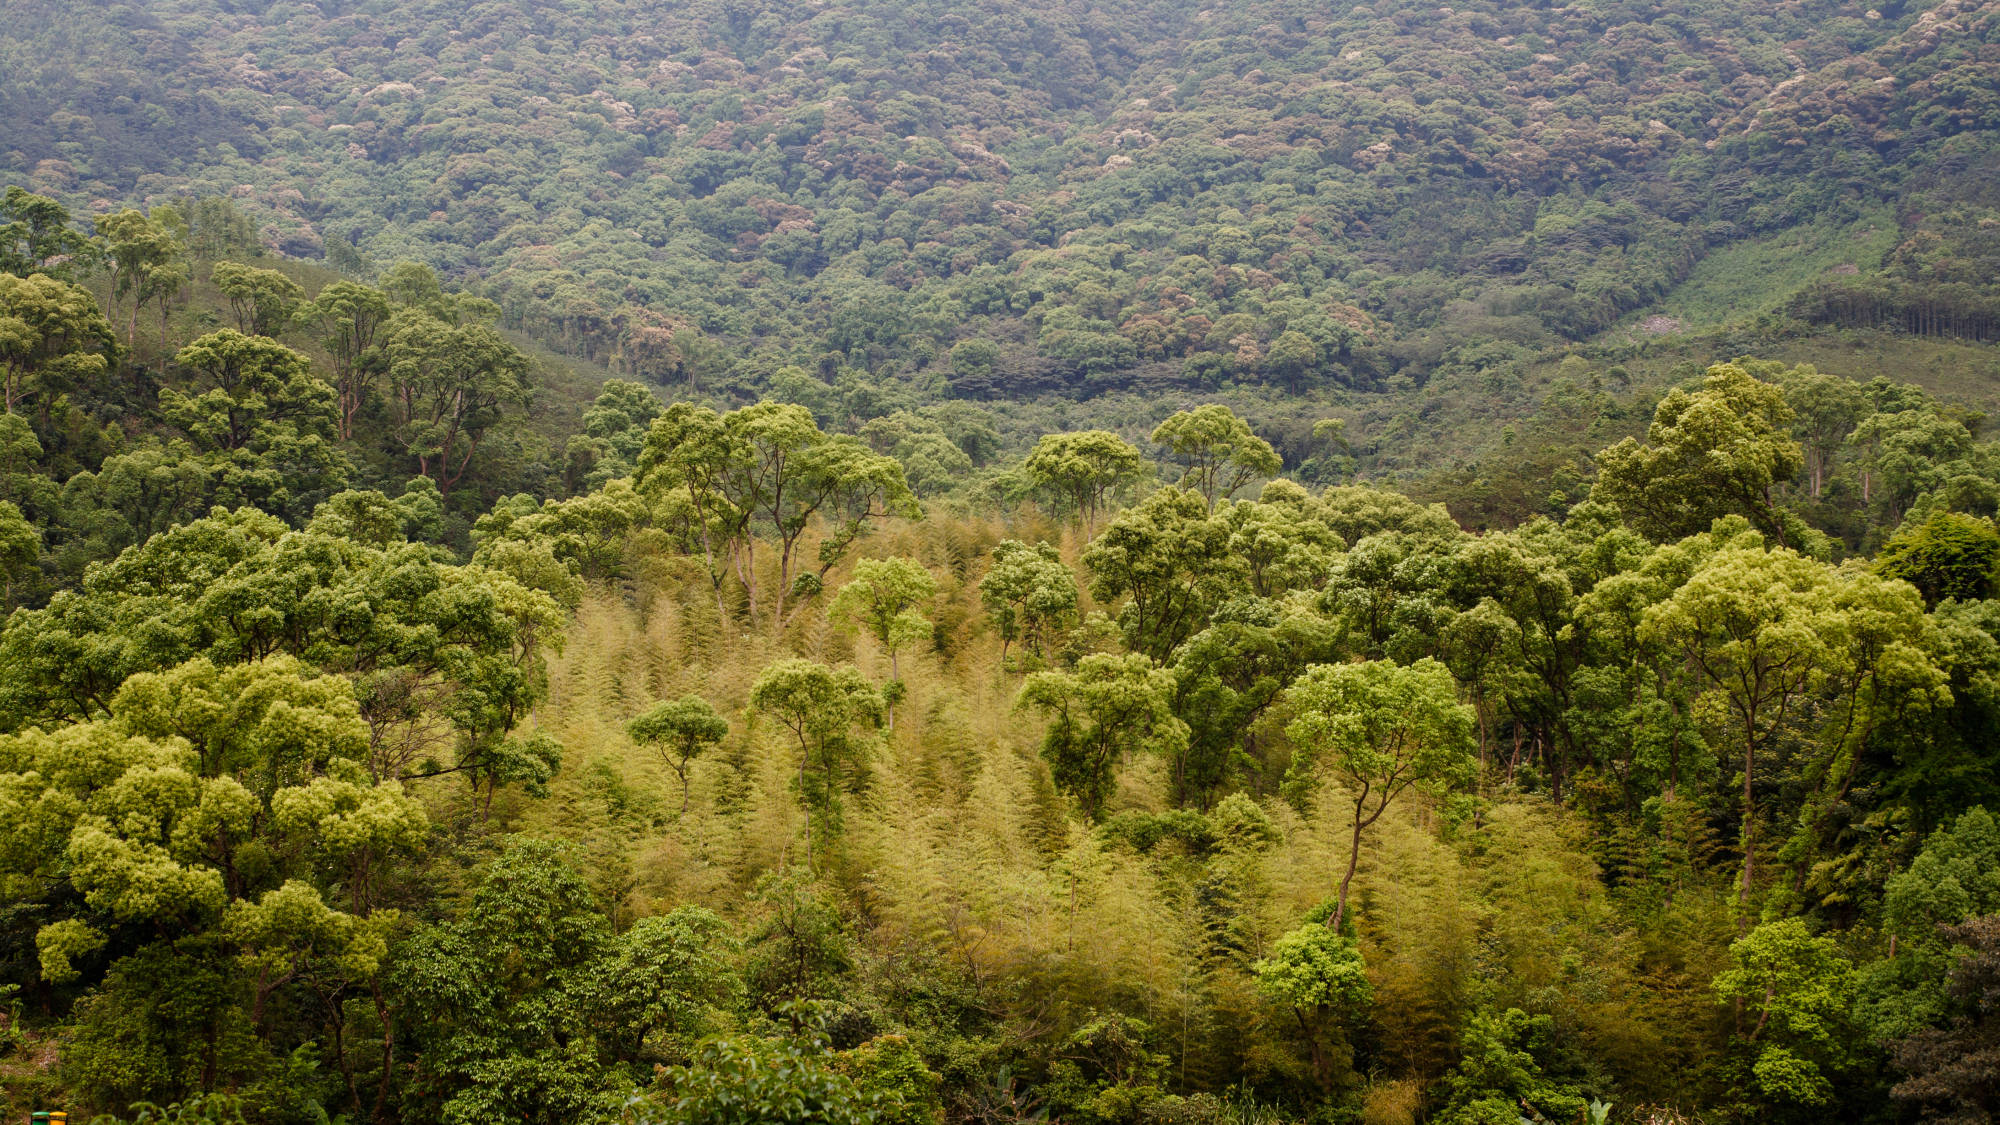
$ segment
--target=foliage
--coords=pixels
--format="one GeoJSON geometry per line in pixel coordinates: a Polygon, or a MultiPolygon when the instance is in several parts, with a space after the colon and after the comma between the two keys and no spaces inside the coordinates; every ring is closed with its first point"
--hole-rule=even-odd
{"type": "Polygon", "coordinates": [[[1813,936],[1805,920],[1794,918],[1760,925],[1730,947],[1733,967],[1716,977],[1714,987],[1719,1000],[1737,1005],[1738,1037],[1750,1060],[1747,1086],[1752,1097],[1767,1107],[1822,1106],[1832,1103],[1832,1078],[1850,1063],[1848,1012],[1852,967],[1831,938],[1813,936]]]}
{"type": "Polygon", "coordinates": [[[991,564],[978,585],[983,605],[994,620],[1005,647],[1019,639],[1034,657],[1042,656],[1049,637],[1057,634],[1076,617],[1078,602],[1077,581],[1053,546],[1043,543],[1032,546],[1011,538],[995,545],[991,564]]]}
{"type": "Polygon", "coordinates": [[[1802,466],[1800,447],[1787,435],[1793,416],[1779,387],[1761,383],[1739,365],[1721,365],[1709,369],[1699,391],[1672,391],[1658,406],[1644,445],[1629,439],[1603,452],[1593,498],[1622,508],[1636,528],[1659,539],[1677,539],[1705,529],[1718,517],[1741,514],[1772,539],[1785,542],[1787,529],[1771,498],[1772,486],[1792,480],[1802,466]]]}
{"type": "Polygon", "coordinates": [[[1088,531],[1093,531],[1098,513],[1117,492],[1140,476],[1141,458],[1138,449],[1107,430],[1044,435],[1021,466],[1025,475],[1058,509],[1074,516],[1088,531]]]}
{"type": "Polygon", "coordinates": [[[1171,711],[1172,674],[1153,667],[1143,655],[1094,654],[1079,660],[1074,673],[1047,671],[1030,674],[1021,690],[1017,707],[1038,709],[1050,719],[1041,750],[1057,788],[1074,796],[1086,816],[1097,817],[1109,796],[1117,767],[1144,751],[1174,756],[1185,748],[1188,729],[1171,711]]]}
{"type": "Polygon", "coordinates": [[[808,867],[813,859],[813,824],[821,824],[823,835],[839,827],[842,791],[864,770],[870,742],[864,731],[878,720],[882,705],[881,695],[850,665],[836,669],[800,658],[787,658],[771,664],[760,673],[750,692],[751,707],[787,728],[796,743],[797,759],[795,788],[808,813],[805,841],[808,867]]]}
{"type": "Polygon", "coordinates": [[[1166,447],[1177,457],[1188,462],[1181,484],[1201,494],[1212,507],[1218,498],[1227,499],[1257,476],[1274,476],[1283,465],[1269,443],[1257,435],[1226,407],[1213,404],[1174,414],[1154,430],[1150,440],[1166,447]]]}
{"type": "Polygon", "coordinates": [[[1290,779],[1300,786],[1309,786],[1317,769],[1326,769],[1340,782],[1352,804],[1352,830],[1346,872],[1341,881],[1330,928],[1339,933],[1345,918],[1349,889],[1358,865],[1362,836],[1400,796],[1413,789],[1441,798],[1470,779],[1473,771],[1470,709],[1458,703],[1450,672],[1429,657],[1405,667],[1385,661],[1313,666],[1305,671],[1291,692],[1295,716],[1285,731],[1297,748],[1290,779]]]}
{"type": "Polygon", "coordinates": [[[691,694],[675,700],[662,700],[630,721],[625,729],[633,741],[655,747],[681,782],[683,815],[687,812],[689,771],[692,761],[728,735],[730,725],[701,696],[691,694]]]}
{"type": "Polygon", "coordinates": [[[1883,575],[1908,581],[1923,594],[1927,604],[1933,605],[1945,599],[1974,600],[1986,598],[1994,592],[1996,569],[2000,569],[2000,534],[1985,520],[1946,511],[1934,513],[1923,525],[1896,535],[1884,544],[1878,558],[1878,569],[1883,575]]]}
{"type": "Polygon", "coordinates": [[[854,577],[839,590],[826,609],[830,619],[865,629],[890,656],[893,679],[900,680],[899,650],[931,636],[931,625],[918,606],[936,594],[937,582],[923,566],[909,559],[860,560],[853,569],[854,577]]]}
{"type": "Polygon", "coordinates": [[[903,1039],[885,1036],[847,1051],[829,1051],[823,1039],[763,1039],[739,1036],[705,1041],[689,1066],[671,1069],[666,1078],[675,1093],[665,1114],[656,1120],[689,1125],[753,1125],[757,1123],[799,1123],[919,1125],[937,1120],[934,1078],[903,1039]]]}
{"type": "Polygon", "coordinates": [[[892,5],[274,6],[164,0],[139,9],[15,4],[0,43],[4,200],[0,202],[0,919],[0,1102],[255,1122],[692,1119],[1174,1123],[1606,1120],[1764,1121],[1989,1116],[2000,616],[1991,585],[2000,452],[1985,433],[1997,292],[1989,7],[1371,5],[892,5]]]}

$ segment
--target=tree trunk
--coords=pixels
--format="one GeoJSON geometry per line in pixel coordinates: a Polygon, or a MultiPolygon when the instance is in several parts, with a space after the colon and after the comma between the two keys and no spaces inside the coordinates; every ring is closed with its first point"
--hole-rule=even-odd
{"type": "Polygon", "coordinates": [[[1335,933],[1339,933],[1343,924],[1351,883],[1358,867],[1358,854],[1365,823],[1362,816],[1367,790],[1365,786],[1362,795],[1355,803],[1349,862],[1339,887],[1336,907],[1331,926],[1335,933]]]}
{"type": "Polygon", "coordinates": [[[394,1070],[393,1064],[395,1041],[392,1014],[383,994],[379,981],[371,982],[377,1016],[382,1028],[382,1047],[381,1068],[373,1117],[377,1125],[392,1125],[396,1117],[390,1107],[390,1095],[394,1070]]]}
{"type": "Polygon", "coordinates": [[[1747,921],[1747,909],[1754,876],[1754,807],[1753,785],[1754,739],[1746,734],[1745,771],[1743,792],[1744,812],[1742,835],[1743,853],[1743,868],[1739,888],[1739,930],[1744,929],[1747,921]]]}

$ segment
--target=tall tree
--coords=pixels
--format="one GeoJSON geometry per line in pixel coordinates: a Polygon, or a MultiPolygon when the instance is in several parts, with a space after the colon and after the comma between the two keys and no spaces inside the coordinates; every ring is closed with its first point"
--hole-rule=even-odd
{"type": "Polygon", "coordinates": [[[1079,661],[1074,672],[1037,672],[1028,677],[1019,695],[1016,707],[1041,711],[1049,721],[1041,749],[1058,789],[1073,796],[1086,817],[1098,817],[1110,793],[1117,767],[1141,752],[1155,752],[1171,758],[1185,749],[1188,729],[1171,711],[1174,684],[1172,672],[1156,668],[1143,655],[1094,654],[1079,661]]]}
{"type": "Polygon", "coordinates": [[[919,563],[908,558],[866,559],[856,564],[852,578],[838,591],[828,608],[829,618],[866,630],[890,656],[892,680],[901,681],[898,657],[901,649],[931,636],[931,624],[919,607],[937,593],[936,579],[919,563]]]}
{"type": "Polygon", "coordinates": [[[1151,441],[1163,446],[1187,465],[1179,484],[1198,492],[1212,509],[1218,498],[1227,499],[1255,478],[1276,476],[1283,464],[1272,446],[1225,406],[1210,404],[1170,416],[1153,431],[1151,441]]]}
{"type": "Polygon", "coordinates": [[[1087,536],[1094,534],[1096,518],[1114,492],[1138,480],[1144,466],[1139,450],[1110,431],[1094,430],[1044,435],[1023,463],[1023,471],[1029,481],[1061,510],[1068,510],[1083,524],[1087,536]]]}
{"type": "Polygon", "coordinates": [[[129,297],[133,303],[128,321],[127,344],[132,345],[139,311],[147,301],[158,300],[161,305],[163,349],[165,345],[166,303],[177,293],[185,277],[186,244],[176,229],[177,216],[168,208],[155,208],[151,215],[130,208],[96,220],[97,233],[104,239],[113,268],[113,287],[119,298],[129,297]]]}
{"type": "MultiPolygon", "coordinates": [[[[760,480],[745,444],[715,410],[683,401],[674,403],[650,426],[638,462],[638,487],[672,520],[675,512],[688,540],[700,546],[720,621],[729,617],[722,589],[729,574],[736,568],[737,552],[748,549],[747,533],[760,480]]],[[[755,617],[755,587],[746,587],[755,617]]]]}
{"type": "Polygon", "coordinates": [[[305,301],[304,290],[294,281],[278,270],[249,266],[241,263],[222,261],[212,266],[211,279],[229,301],[241,332],[273,338],[290,325],[305,301]]]}
{"type": "Polygon", "coordinates": [[[1740,365],[1722,364],[1710,368],[1697,390],[1674,389],[1658,404],[1644,444],[1629,438],[1598,454],[1599,477],[1592,496],[1621,508],[1637,529],[1657,539],[1674,539],[1706,530],[1717,517],[1740,514],[1774,541],[1785,542],[1792,528],[1772,498],[1772,486],[1792,479],[1801,468],[1803,452],[1789,434],[1793,416],[1780,387],[1759,381],[1740,365]]]}
{"type": "Polygon", "coordinates": [[[753,709],[778,721],[794,737],[798,758],[795,786],[806,811],[805,857],[809,868],[814,857],[814,822],[820,824],[822,837],[837,829],[840,818],[842,789],[864,766],[869,748],[868,736],[861,733],[879,720],[882,697],[853,666],[832,667],[800,658],[785,658],[766,667],[753,685],[750,700],[753,709]]]}
{"type": "Polygon", "coordinates": [[[1230,531],[1225,519],[1212,514],[1197,493],[1171,487],[1160,489],[1120,515],[1091,544],[1081,559],[1091,573],[1091,596],[1107,606],[1124,597],[1117,618],[1129,647],[1159,663],[1169,662],[1176,647],[1203,627],[1214,608],[1243,588],[1242,564],[1230,551],[1230,531]]]}
{"type": "Polygon", "coordinates": [[[396,314],[383,330],[397,441],[415,461],[418,473],[435,481],[446,499],[469,468],[484,436],[510,409],[524,408],[532,398],[528,358],[484,324],[455,325],[423,311],[409,310],[396,314]]]}
{"type": "Polygon", "coordinates": [[[17,185],[10,185],[0,200],[0,272],[25,277],[39,272],[63,280],[74,278],[91,260],[96,247],[71,225],[71,214],[56,200],[30,192],[17,185]]]}
{"type": "Polygon", "coordinates": [[[1075,617],[1078,600],[1077,581],[1054,547],[1045,543],[1032,546],[1011,538],[996,545],[988,572],[980,579],[979,588],[983,604],[1001,631],[1003,660],[1008,646],[1019,639],[1036,658],[1042,655],[1045,639],[1075,617]]]}
{"type": "Polygon", "coordinates": [[[1786,401],[1795,413],[1794,431],[1803,451],[1811,498],[1820,499],[1836,458],[1869,406],[1863,385],[1839,376],[1821,373],[1812,367],[1803,365],[1778,374],[1778,382],[1784,389],[1786,401]]]}
{"type": "Polygon", "coordinates": [[[1394,802],[1412,789],[1440,796],[1470,781],[1475,769],[1472,710],[1457,701],[1455,680],[1445,667],[1429,657],[1404,667],[1387,661],[1313,666],[1292,686],[1289,697],[1296,716],[1285,729],[1296,750],[1290,780],[1303,784],[1324,768],[1341,784],[1353,809],[1349,853],[1330,926],[1337,933],[1344,924],[1351,884],[1357,869],[1363,835],[1394,802]]]}
{"type": "Polygon", "coordinates": [[[261,428],[274,423],[290,423],[303,432],[332,437],[338,417],[331,388],[312,375],[307,357],[270,339],[223,329],[195,340],[176,354],[174,363],[196,378],[188,392],[171,388],[161,391],[162,407],[168,418],[208,448],[233,451],[249,446],[261,428]]]}
{"type": "Polygon", "coordinates": [[[111,1108],[143,1096],[170,1098],[242,1085],[284,1051],[283,1038],[301,1016],[336,1043],[348,1002],[373,990],[396,915],[380,910],[384,888],[426,843],[425,811],[396,781],[369,782],[364,769],[370,738],[349,682],[282,656],[220,668],[203,658],[126,679],[99,718],[0,737],[5,869],[8,880],[65,886],[35,937],[42,975],[49,981],[103,980],[98,1002],[84,1008],[67,1060],[95,1103],[111,1108]],[[163,1043],[179,1065],[148,1066],[143,1061],[147,1043],[163,1043]]]}
{"type": "Polygon", "coordinates": [[[681,812],[684,816],[688,810],[689,772],[692,761],[728,735],[729,725],[702,696],[691,694],[672,700],[662,700],[629,722],[625,730],[634,742],[654,748],[679,779],[682,790],[681,812]]]}
{"type": "Polygon", "coordinates": [[[1332,1057],[1322,1040],[1341,1023],[1353,1021],[1372,1001],[1372,989],[1362,957],[1353,940],[1320,923],[1309,922],[1283,935],[1273,945],[1269,955],[1251,965],[1259,992],[1270,1001],[1290,1009],[1308,1043],[1315,1076],[1323,1088],[1332,1085],[1332,1057]]]}
{"type": "Polygon", "coordinates": [[[722,610],[720,587],[725,567],[733,570],[746,594],[753,619],[759,605],[755,531],[766,530],[778,540],[778,585],[773,622],[783,625],[787,596],[811,592],[872,522],[893,515],[916,517],[922,513],[897,463],[850,437],[823,434],[805,407],[767,401],[719,416],[709,409],[675,404],[653,425],[640,458],[640,488],[683,508],[691,537],[701,543],[722,610]],[[799,549],[806,534],[823,525],[816,572],[802,571],[799,549]]]}
{"type": "Polygon", "coordinates": [[[1714,979],[1713,986],[1719,1001],[1735,1006],[1737,1042],[1751,1059],[1743,1083],[1750,1100],[1760,1111],[1773,1114],[1797,1107],[1824,1107],[1834,1104],[1832,1078],[1854,1063],[1854,1031],[1851,1015],[1853,966],[1833,938],[1814,935],[1804,919],[1791,918],[1759,925],[1729,947],[1732,966],[1714,979]]]}
{"type": "Polygon", "coordinates": [[[112,329],[88,291],[44,275],[21,277],[0,273],[0,372],[4,372],[4,409],[11,415],[31,396],[38,398],[44,413],[55,397],[76,389],[108,370],[108,359],[116,345],[112,329]]]}
{"type": "Polygon", "coordinates": [[[1810,696],[1824,680],[1832,656],[1823,629],[1831,622],[1822,616],[1828,573],[1824,566],[1789,551],[1740,546],[1717,551],[1668,598],[1644,611],[1638,639],[1673,651],[1712,691],[1710,707],[1718,708],[1741,759],[1741,843],[1743,859],[1738,891],[1738,905],[1746,922],[1757,869],[1758,771],[1776,745],[1791,735],[1810,696]]]}
{"type": "Polygon", "coordinates": [[[339,400],[341,440],[352,438],[353,420],[366,397],[378,365],[374,349],[379,334],[392,312],[388,298],[378,290],[352,282],[340,281],[328,285],[300,311],[300,319],[307,323],[332,360],[333,383],[339,400]]]}

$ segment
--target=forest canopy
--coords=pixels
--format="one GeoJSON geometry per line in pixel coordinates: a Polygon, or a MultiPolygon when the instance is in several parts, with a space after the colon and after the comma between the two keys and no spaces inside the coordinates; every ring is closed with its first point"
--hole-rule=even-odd
{"type": "Polygon", "coordinates": [[[224,4],[194,0],[76,9],[22,0],[0,34],[0,1118],[59,1110],[93,1123],[1508,1125],[1987,1121],[2000,1113],[2000,443],[1993,442],[1995,11],[1990,4],[1451,6],[1116,0],[1107,4],[224,4]]]}

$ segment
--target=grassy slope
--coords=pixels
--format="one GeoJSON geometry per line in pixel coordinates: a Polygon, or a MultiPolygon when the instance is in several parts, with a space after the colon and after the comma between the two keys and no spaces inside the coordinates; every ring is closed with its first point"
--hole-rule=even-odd
{"type": "Polygon", "coordinates": [[[1706,255],[1682,282],[1653,307],[1636,312],[1600,339],[1626,341],[1644,338],[1640,324],[1652,317],[1666,317],[1680,322],[1681,330],[1697,332],[1726,326],[1778,310],[1799,289],[1831,271],[1845,267],[1870,272],[1896,244],[1899,229],[1893,215],[1884,209],[1847,224],[1824,221],[1806,224],[1762,238],[1722,246],[1706,255]]]}

